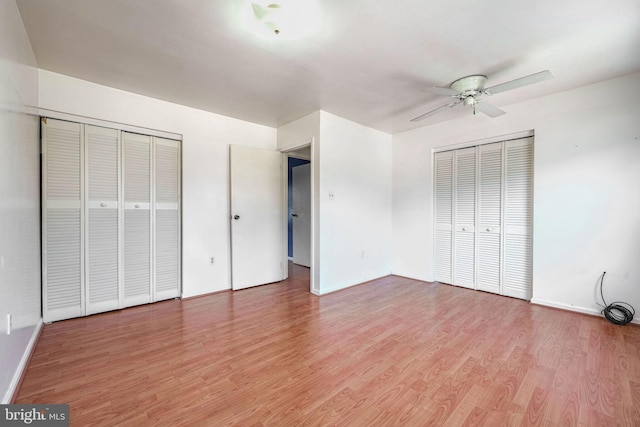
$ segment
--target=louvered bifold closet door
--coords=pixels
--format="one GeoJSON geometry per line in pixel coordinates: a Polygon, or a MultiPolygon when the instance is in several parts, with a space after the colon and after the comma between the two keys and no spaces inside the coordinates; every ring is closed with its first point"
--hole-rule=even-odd
{"type": "Polygon", "coordinates": [[[181,288],[180,221],[180,141],[158,138],[154,138],[155,158],[154,167],[155,185],[154,209],[155,217],[155,248],[154,301],[174,298],[180,296],[181,288]]]}
{"type": "Polygon", "coordinates": [[[477,289],[500,294],[501,272],[501,240],[502,204],[502,142],[478,146],[479,155],[478,188],[478,266],[477,289]]]}
{"type": "Polygon", "coordinates": [[[123,225],[123,281],[124,303],[125,307],[151,302],[151,165],[151,136],[122,132],[123,166],[123,200],[124,204],[123,225]]]}
{"type": "Polygon", "coordinates": [[[81,124],[42,118],[43,159],[43,175],[42,189],[43,207],[42,232],[43,264],[43,321],[50,322],[84,315],[84,241],[82,209],[83,209],[83,136],[81,124]]]}
{"type": "Polygon", "coordinates": [[[454,270],[453,285],[475,288],[475,227],[476,205],[476,147],[454,151],[455,161],[455,185],[454,197],[455,201],[454,222],[454,270]]]}
{"type": "Polygon", "coordinates": [[[452,253],[453,245],[452,235],[453,231],[453,152],[443,152],[435,153],[435,171],[434,175],[435,201],[435,207],[434,211],[435,219],[435,281],[451,284],[453,281],[452,253]]]}
{"type": "Polygon", "coordinates": [[[85,260],[86,294],[86,315],[120,308],[119,275],[119,207],[118,203],[119,191],[119,130],[85,125],[86,181],[86,250],[85,260]]]}
{"type": "Polygon", "coordinates": [[[505,200],[504,243],[505,247],[504,260],[504,273],[503,294],[524,299],[530,299],[532,294],[532,219],[533,187],[533,137],[505,142],[505,200]]]}

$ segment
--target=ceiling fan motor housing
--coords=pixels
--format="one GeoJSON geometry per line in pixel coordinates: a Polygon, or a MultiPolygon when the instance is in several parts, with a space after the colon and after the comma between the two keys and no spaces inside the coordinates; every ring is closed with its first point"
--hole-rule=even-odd
{"type": "Polygon", "coordinates": [[[485,85],[487,81],[487,77],[483,75],[472,75],[470,76],[464,77],[453,82],[450,86],[450,88],[457,91],[461,93],[461,98],[466,98],[470,96],[475,96],[481,94],[484,89],[485,85]]]}

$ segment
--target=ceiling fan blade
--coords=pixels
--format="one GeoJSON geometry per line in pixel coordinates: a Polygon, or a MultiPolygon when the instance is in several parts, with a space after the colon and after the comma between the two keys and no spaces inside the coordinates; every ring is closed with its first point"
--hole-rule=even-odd
{"type": "Polygon", "coordinates": [[[412,119],[411,118],[411,122],[417,122],[427,118],[440,112],[448,108],[451,108],[458,104],[462,102],[463,101],[459,101],[451,103],[439,107],[412,119]]]}
{"type": "Polygon", "coordinates": [[[506,114],[506,112],[495,106],[483,100],[482,100],[474,104],[475,109],[492,118],[494,118],[506,114]]]}
{"type": "Polygon", "coordinates": [[[491,95],[528,85],[552,79],[555,77],[549,70],[545,70],[537,73],[500,84],[484,89],[483,93],[491,95]]]}
{"type": "Polygon", "coordinates": [[[458,91],[450,88],[436,87],[430,87],[426,89],[428,91],[435,94],[439,95],[448,96],[456,96],[462,93],[458,91]]]}

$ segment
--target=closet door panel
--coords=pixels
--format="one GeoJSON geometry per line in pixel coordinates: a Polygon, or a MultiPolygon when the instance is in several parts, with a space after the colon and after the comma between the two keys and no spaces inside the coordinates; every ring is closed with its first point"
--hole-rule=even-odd
{"type": "Polygon", "coordinates": [[[479,153],[478,212],[478,274],[477,289],[500,294],[501,274],[501,245],[502,205],[502,143],[494,143],[478,147],[479,153]]]}
{"type": "Polygon", "coordinates": [[[125,307],[151,302],[151,211],[151,137],[127,132],[123,132],[123,199],[124,203],[123,226],[123,283],[124,303],[125,307]]]}
{"type": "Polygon", "coordinates": [[[455,153],[455,210],[454,215],[455,245],[454,271],[453,284],[470,288],[475,288],[475,238],[476,194],[476,147],[458,150],[455,153]]]}
{"type": "Polygon", "coordinates": [[[441,152],[435,154],[434,182],[435,196],[435,207],[434,211],[435,219],[435,280],[439,282],[451,284],[453,281],[453,256],[452,252],[453,248],[453,152],[441,152]]]}
{"type": "Polygon", "coordinates": [[[151,242],[149,231],[150,225],[149,211],[146,209],[137,210],[133,209],[125,209],[124,222],[124,306],[131,306],[151,302],[150,294],[151,278],[150,266],[151,260],[150,246],[151,242]]]}
{"type": "Polygon", "coordinates": [[[478,284],[477,289],[498,294],[500,293],[501,273],[501,237],[499,233],[486,232],[482,232],[478,234],[479,243],[478,254],[478,284]]]}
{"type": "Polygon", "coordinates": [[[86,260],[86,313],[91,314],[116,309],[120,307],[119,288],[119,238],[118,209],[119,187],[119,130],[85,125],[86,175],[87,199],[86,219],[87,223],[86,260]]]}
{"type": "Polygon", "coordinates": [[[50,322],[84,315],[84,292],[82,276],[82,250],[81,217],[80,209],[62,209],[48,208],[45,225],[47,229],[46,243],[44,247],[46,252],[44,259],[44,322],[50,322]]]}
{"type": "Polygon", "coordinates": [[[43,321],[48,322],[75,317],[84,315],[84,254],[82,207],[83,203],[83,184],[82,180],[83,168],[83,139],[82,128],[80,124],[43,118],[42,123],[43,153],[43,222],[42,238],[43,256],[43,321]]]}
{"type": "Polygon", "coordinates": [[[533,137],[519,140],[505,142],[505,213],[504,230],[505,234],[504,277],[503,294],[524,299],[530,299],[532,295],[532,233],[533,191],[533,137]]]}
{"type": "Polygon", "coordinates": [[[165,299],[174,298],[180,296],[180,261],[179,232],[177,225],[179,222],[178,212],[174,210],[158,210],[156,213],[156,263],[155,280],[156,286],[154,299],[157,301],[165,299]]]}
{"type": "Polygon", "coordinates": [[[180,215],[180,142],[161,138],[154,138],[155,150],[155,242],[154,300],[157,301],[180,296],[181,288],[180,215]]]}

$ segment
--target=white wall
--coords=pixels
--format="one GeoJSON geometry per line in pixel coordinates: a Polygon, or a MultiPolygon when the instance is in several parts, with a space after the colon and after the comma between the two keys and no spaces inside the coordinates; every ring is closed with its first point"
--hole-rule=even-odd
{"type": "Polygon", "coordinates": [[[381,132],[322,111],[318,111],[278,128],[278,148],[284,150],[297,146],[313,138],[312,166],[314,189],[314,220],[312,292],[319,295],[331,292],[390,274],[391,270],[391,230],[392,222],[391,199],[391,135],[381,132]]]}
{"type": "Polygon", "coordinates": [[[40,108],[152,129],[182,134],[183,237],[183,295],[187,297],[230,288],[230,249],[228,161],[229,144],[235,144],[276,149],[276,129],[263,126],[99,85],[40,69],[40,108]],[[214,266],[209,265],[211,256],[215,257],[214,266]]]}
{"type": "Polygon", "coordinates": [[[319,141],[320,133],[320,122],[321,112],[317,110],[316,112],[309,114],[290,123],[279,127],[277,130],[277,148],[282,151],[286,151],[300,146],[300,145],[308,143],[311,138],[319,141]]]}
{"type": "Polygon", "coordinates": [[[323,294],[391,274],[391,238],[392,234],[391,185],[391,136],[387,134],[321,111],[319,151],[317,163],[319,170],[319,255],[321,262],[319,270],[319,293],[323,294]]]}
{"type": "Polygon", "coordinates": [[[38,89],[37,64],[23,25],[14,1],[1,1],[0,7],[0,329],[0,403],[8,403],[11,399],[27,357],[41,325],[40,246],[40,222],[39,120],[37,116],[31,115],[27,105],[36,105],[38,100],[38,89]],[[11,334],[7,336],[7,323],[6,316],[10,313],[13,318],[11,334]]]}
{"type": "MultiPolygon", "coordinates": [[[[623,300],[640,309],[640,167],[640,104],[636,101],[640,95],[640,73],[506,107],[507,115],[495,119],[467,114],[461,118],[394,135],[393,170],[393,273],[426,280],[433,280],[432,190],[431,148],[535,129],[534,199],[533,302],[595,314],[601,311],[595,303],[594,292],[597,278],[606,269],[605,296],[609,301],[623,300]]],[[[499,106],[499,95],[492,98],[499,106]]]]}
{"type": "Polygon", "coordinates": [[[392,261],[394,274],[427,281],[433,280],[433,253],[432,184],[431,147],[438,144],[433,144],[429,138],[422,135],[423,129],[417,131],[405,133],[393,136],[393,224],[392,261]]]}

